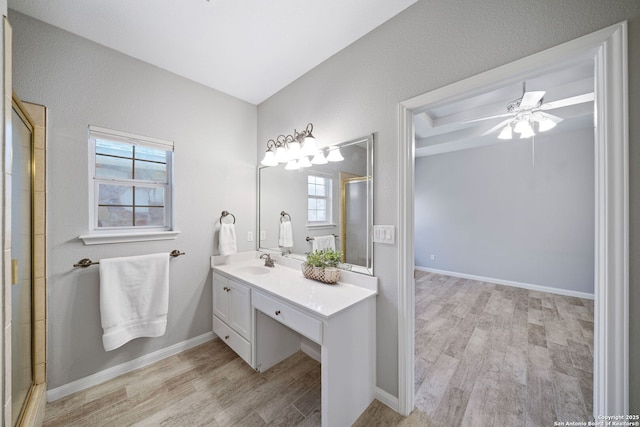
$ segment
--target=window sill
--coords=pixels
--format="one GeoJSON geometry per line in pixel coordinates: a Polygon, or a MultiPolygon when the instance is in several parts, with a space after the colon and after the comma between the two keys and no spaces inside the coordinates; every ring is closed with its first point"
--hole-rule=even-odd
{"type": "Polygon", "coordinates": [[[95,245],[121,243],[167,240],[174,240],[181,231],[156,231],[154,232],[115,233],[105,234],[92,234],[78,236],[86,245],[95,245]]]}
{"type": "Polygon", "coordinates": [[[336,224],[330,223],[325,223],[321,224],[307,224],[307,228],[310,229],[332,229],[336,227],[336,224]]]}

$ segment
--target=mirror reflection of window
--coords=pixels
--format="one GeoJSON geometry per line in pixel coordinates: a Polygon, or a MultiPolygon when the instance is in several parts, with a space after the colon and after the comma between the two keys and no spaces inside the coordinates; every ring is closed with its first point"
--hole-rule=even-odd
{"type": "Polygon", "coordinates": [[[331,211],[332,201],[332,179],[327,177],[315,175],[309,175],[307,189],[308,187],[308,223],[311,225],[318,225],[332,222],[332,215],[331,211]]]}

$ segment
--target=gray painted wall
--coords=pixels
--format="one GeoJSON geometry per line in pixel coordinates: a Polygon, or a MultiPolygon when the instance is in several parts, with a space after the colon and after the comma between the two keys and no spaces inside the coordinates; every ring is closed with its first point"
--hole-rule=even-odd
{"type": "Polygon", "coordinates": [[[48,388],[54,388],[113,366],[211,331],[210,257],[213,253],[213,229],[223,209],[235,214],[239,250],[252,250],[254,243],[246,241],[247,232],[255,230],[256,107],[12,11],[10,18],[14,31],[14,89],[21,98],[48,106],[48,222],[48,388]],[[174,191],[175,226],[182,233],[173,241],[84,246],[77,237],[88,232],[88,177],[87,128],[89,124],[175,141],[174,191]],[[163,337],[136,339],[111,352],[104,352],[101,339],[98,268],[74,269],[72,264],[85,257],[93,259],[170,251],[176,247],[187,254],[171,261],[170,296],[167,332],[163,337]]]}
{"type": "MultiPolygon", "coordinates": [[[[315,137],[336,142],[375,132],[376,139],[374,219],[377,224],[398,225],[399,182],[398,139],[398,102],[524,57],[624,20],[629,19],[630,101],[630,117],[639,117],[640,110],[640,2],[633,0],[564,0],[486,0],[478,3],[465,0],[436,1],[422,0],[312,70],[258,106],[258,152],[262,154],[269,138],[312,121],[315,137]]],[[[398,246],[377,244],[375,248],[375,273],[379,278],[380,293],[377,304],[377,382],[379,387],[397,397],[398,391],[398,246]]],[[[640,413],[640,313],[631,309],[631,413],[640,413]]],[[[640,230],[640,174],[632,166],[630,179],[631,183],[631,260],[637,260],[640,230]]],[[[630,147],[631,165],[640,163],[640,120],[631,120],[630,147]]],[[[631,301],[640,301],[640,264],[631,262],[631,301]]]]}
{"type": "Polygon", "coordinates": [[[593,294],[594,275],[594,132],[591,128],[576,131],[540,134],[535,137],[535,164],[532,163],[532,141],[516,139],[489,146],[417,158],[415,165],[415,265],[419,266],[593,294]]]}

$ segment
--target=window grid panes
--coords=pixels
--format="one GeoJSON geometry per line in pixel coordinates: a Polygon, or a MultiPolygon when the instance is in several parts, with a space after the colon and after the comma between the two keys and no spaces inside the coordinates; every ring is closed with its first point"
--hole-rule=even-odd
{"type": "Polygon", "coordinates": [[[138,229],[142,228],[171,229],[170,205],[171,187],[170,179],[172,147],[166,149],[109,140],[97,137],[91,139],[95,145],[94,193],[92,202],[95,210],[95,229],[138,229]]]}
{"type": "Polygon", "coordinates": [[[332,180],[330,178],[313,175],[309,175],[307,184],[308,192],[308,223],[326,223],[331,222],[331,184],[332,180]]]}

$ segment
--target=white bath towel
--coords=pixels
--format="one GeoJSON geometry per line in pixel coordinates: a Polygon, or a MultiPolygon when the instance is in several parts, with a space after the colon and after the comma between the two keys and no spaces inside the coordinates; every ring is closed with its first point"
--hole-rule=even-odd
{"type": "Polygon", "coordinates": [[[322,250],[326,249],[330,249],[335,250],[335,235],[326,235],[324,236],[315,236],[312,242],[312,251],[322,250]]]}
{"type": "Polygon", "coordinates": [[[106,351],[116,349],[132,339],[140,337],[156,337],[164,335],[167,321],[169,292],[169,255],[165,253],[119,258],[101,259],[100,264],[100,306],[101,322],[103,329],[103,345],[106,351]]]}
{"type": "Polygon", "coordinates": [[[237,253],[235,228],[233,223],[221,223],[219,230],[219,253],[224,256],[233,254],[237,253]]]}
{"type": "Polygon", "coordinates": [[[285,221],[280,223],[279,238],[279,246],[287,248],[289,247],[293,247],[292,225],[290,221],[285,221]]]}

